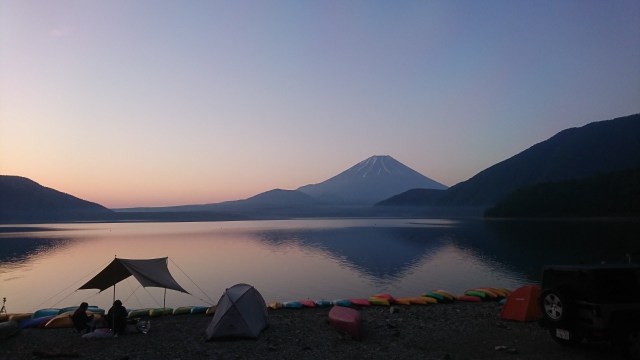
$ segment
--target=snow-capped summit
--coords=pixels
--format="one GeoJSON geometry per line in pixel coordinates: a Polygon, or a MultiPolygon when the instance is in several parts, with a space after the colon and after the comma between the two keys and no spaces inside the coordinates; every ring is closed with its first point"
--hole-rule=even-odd
{"type": "Polygon", "coordinates": [[[303,186],[296,189],[327,203],[353,204],[355,205],[372,204],[411,189],[419,188],[426,189],[446,189],[447,187],[411,169],[388,155],[371,156],[343,172],[321,183],[303,186]]]}
{"type": "Polygon", "coordinates": [[[373,156],[367,159],[362,161],[346,171],[355,171],[359,175],[363,177],[370,176],[377,176],[383,174],[390,174],[393,172],[385,166],[385,158],[387,158],[391,161],[395,161],[393,158],[387,155],[382,155],[378,156],[373,156]]]}

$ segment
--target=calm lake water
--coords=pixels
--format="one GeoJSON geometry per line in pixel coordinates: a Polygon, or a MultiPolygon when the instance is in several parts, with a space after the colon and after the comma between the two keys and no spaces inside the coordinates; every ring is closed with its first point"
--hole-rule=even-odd
{"type": "MultiPolygon", "coordinates": [[[[333,299],[351,297],[365,297],[384,291],[395,296],[415,296],[432,289],[444,289],[458,294],[471,287],[487,286],[513,288],[539,281],[542,265],[549,264],[627,262],[627,254],[640,261],[640,223],[636,221],[559,221],[553,222],[473,221],[422,219],[307,219],[301,220],[180,223],[125,223],[49,224],[0,227],[0,297],[7,297],[6,306],[9,312],[29,312],[42,308],[71,306],[84,301],[106,308],[112,303],[113,291],[76,290],[111,261],[114,257],[134,259],[169,257],[169,269],[176,279],[192,296],[168,290],[165,303],[169,307],[215,304],[226,288],[238,283],[247,283],[257,287],[267,302],[306,299],[333,299]]],[[[132,277],[116,285],[116,296],[129,308],[157,307],[163,305],[164,289],[142,288],[132,277]]]]}

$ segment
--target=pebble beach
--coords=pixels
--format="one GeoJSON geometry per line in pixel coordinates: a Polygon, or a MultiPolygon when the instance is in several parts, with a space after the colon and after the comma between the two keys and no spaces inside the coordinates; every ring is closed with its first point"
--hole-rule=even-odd
{"type": "Polygon", "coordinates": [[[180,315],[152,318],[150,333],[128,333],[117,338],[84,339],[72,329],[24,329],[15,335],[0,341],[0,359],[80,358],[85,359],[327,359],[395,359],[404,358],[449,360],[458,359],[608,359],[624,358],[607,343],[584,343],[577,347],[563,347],[553,341],[546,330],[540,327],[537,322],[518,322],[499,319],[501,305],[494,302],[473,303],[455,302],[456,303],[419,306],[414,305],[376,306],[361,308],[363,339],[356,340],[338,332],[327,323],[329,308],[269,310],[269,327],[256,339],[241,339],[205,341],[203,333],[213,317],[201,315],[180,315]]]}

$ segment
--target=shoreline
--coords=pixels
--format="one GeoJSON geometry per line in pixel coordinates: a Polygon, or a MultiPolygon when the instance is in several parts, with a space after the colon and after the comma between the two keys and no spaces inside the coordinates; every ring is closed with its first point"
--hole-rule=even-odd
{"type": "Polygon", "coordinates": [[[381,359],[410,358],[451,360],[462,359],[584,359],[621,358],[609,344],[583,344],[575,348],[562,347],[554,342],[546,331],[535,322],[517,322],[499,319],[501,307],[497,302],[470,303],[455,302],[450,304],[379,306],[361,308],[363,340],[354,340],[336,331],[327,321],[330,308],[294,309],[269,310],[269,327],[256,339],[237,339],[204,341],[203,333],[213,317],[201,315],[177,315],[151,318],[151,328],[149,334],[129,333],[118,338],[96,339],[84,339],[72,329],[25,329],[11,337],[0,341],[0,357],[7,360],[20,359],[37,359],[47,355],[66,355],[86,359],[260,359],[268,358],[287,359],[381,359]]]}

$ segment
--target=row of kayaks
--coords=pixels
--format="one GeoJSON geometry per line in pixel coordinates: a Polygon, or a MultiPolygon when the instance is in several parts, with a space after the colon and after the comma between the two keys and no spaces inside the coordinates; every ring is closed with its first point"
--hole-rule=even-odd
{"type": "Polygon", "coordinates": [[[128,312],[128,318],[151,317],[155,317],[169,315],[197,315],[201,314],[208,315],[213,315],[217,306],[186,306],[175,308],[148,308],[142,309],[132,310],[128,312]]]}
{"type": "Polygon", "coordinates": [[[496,301],[503,302],[511,294],[510,290],[502,288],[473,288],[475,289],[470,289],[464,292],[464,295],[459,296],[458,300],[474,302],[492,301],[496,301]]]}
{"type": "MultiPolygon", "coordinates": [[[[13,322],[18,324],[19,328],[44,328],[48,329],[59,328],[70,328],[74,326],[71,318],[77,307],[68,307],[66,308],[54,308],[40,309],[33,313],[22,313],[2,314],[0,317],[0,323],[9,322],[13,322]]],[[[216,306],[186,306],[175,308],[151,308],[128,310],[128,318],[153,317],[168,315],[176,315],[197,314],[212,315],[215,311],[216,306]]],[[[105,315],[105,310],[95,306],[89,306],[86,314],[100,317],[105,315]]]]}
{"type": "MultiPolygon", "coordinates": [[[[72,327],[73,325],[71,317],[77,308],[77,306],[72,306],[74,307],[41,309],[31,313],[18,313],[4,314],[0,315],[0,323],[7,322],[13,322],[18,324],[20,328],[51,328],[72,327]]],[[[105,310],[95,306],[88,306],[87,314],[99,317],[104,315],[105,310]]]]}
{"type": "Polygon", "coordinates": [[[382,306],[401,305],[424,305],[442,303],[450,303],[456,301],[473,302],[496,301],[503,301],[512,291],[502,288],[484,287],[482,288],[475,288],[466,290],[462,295],[455,295],[445,290],[434,290],[423,293],[419,296],[409,297],[395,297],[390,294],[383,293],[373,295],[367,298],[352,298],[333,300],[316,300],[306,299],[294,301],[272,302],[267,306],[271,309],[296,309],[337,306],[350,307],[382,306]]]}
{"type": "MultiPolygon", "coordinates": [[[[9,320],[12,322],[17,322],[20,328],[45,328],[49,329],[58,328],[69,328],[73,327],[72,317],[73,313],[72,311],[67,311],[59,314],[41,315],[34,317],[35,313],[30,315],[32,317],[26,317],[31,314],[14,314],[9,315],[9,320]]],[[[99,313],[94,313],[87,311],[87,315],[92,315],[98,318],[105,315],[99,313]]]]}
{"type": "MultiPolygon", "coordinates": [[[[415,297],[396,297],[386,293],[376,294],[366,298],[348,298],[333,300],[322,299],[318,300],[305,299],[296,301],[273,302],[268,305],[268,309],[292,309],[315,308],[326,308],[335,306],[348,307],[355,307],[405,305],[425,305],[458,301],[470,302],[503,301],[512,291],[503,288],[481,287],[466,290],[462,295],[455,295],[445,290],[432,290],[415,297]]],[[[65,308],[56,308],[40,309],[33,313],[24,313],[4,314],[0,315],[0,323],[10,321],[18,323],[20,328],[57,328],[74,327],[70,317],[78,307],[67,307],[65,308]]],[[[174,308],[149,308],[128,310],[128,318],[155,317],[170,315],[214,315],[216,308],[215,306],[186,306],[174,308]]],[[[105,310],[95,306],[89,306],[87,314],[97,316],[104,316],[105,310]]]]}

